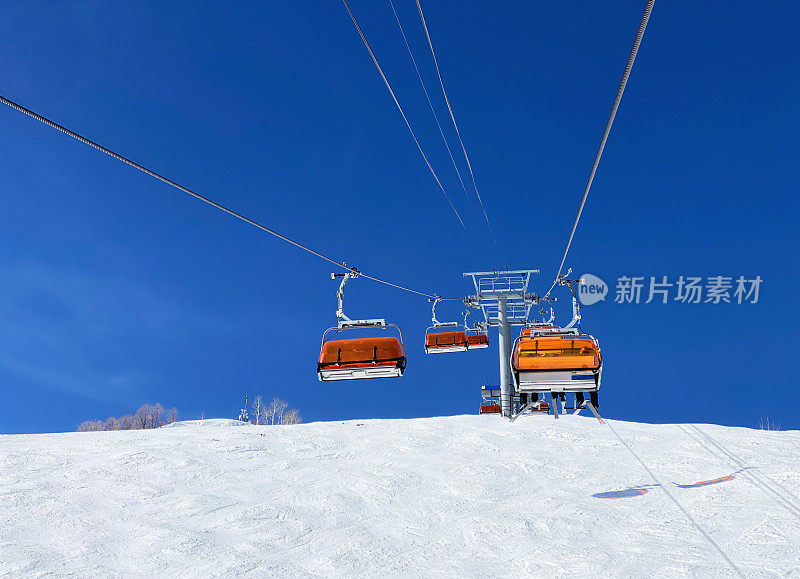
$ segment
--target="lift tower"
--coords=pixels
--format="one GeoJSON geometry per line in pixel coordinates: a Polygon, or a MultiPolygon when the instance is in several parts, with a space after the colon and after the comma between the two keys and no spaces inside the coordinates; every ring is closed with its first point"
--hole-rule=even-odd
{"type": "Polygon", "coordinates": [[[540,270],[514,270],[510,271],[475,272],[463,273],[464,277],[471,277],[477,294],[465,297],[464,302],[467,307],[479,310],[483,313],[485,327],[497,326],[499,333],[500,402],[502,416],[510,417],[512,413],[513,392],[510,366],[510,348],[512,341],[510,334],[510,326],[526,326],[531,307],[539,302],[539,295],[527,292],[530,279],[533,274],[538,274],[540,270]]]}

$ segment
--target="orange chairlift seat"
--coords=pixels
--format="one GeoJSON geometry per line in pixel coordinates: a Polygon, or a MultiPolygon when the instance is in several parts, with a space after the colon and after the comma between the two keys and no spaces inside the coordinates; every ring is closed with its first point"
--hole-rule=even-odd
{"type": "Polygon", "coordinates": [[[358,276],[358,271],[354,269],[345,274],[332,274],[332,278],[343,278],[337,293],[339,307],[337,311],[338,326],[327,329],[323,334],[322,344],[317,366],[318,380],[325,381],[377,378],[402,377],[406,367],[406,355],[401,331],[399,327],[382,319],[351,320],[343,313],[343,294],[344,286],[348,280],[358,276]],[[343,339],[331,338],[344,331],[375,328],[386,330],[390,327],[396,328],[400,338],[393,336],[379,336],[343,339]]]}
{"type": "Polygon", "coordinates": [[[481,389],[482,402],[479,408],[479,414],[497,414],[501,413],[500,396],[500,386],[492,386],[484,385],[481,389]]]}
{"type": "Polygon", "coordinates": [[[550,302],[550,320],[526,327],[514,344],[511,358],[512,374],[517,392],[525,393],[549,392],[553,393],[576,392],[576,400],[582,399],[584,391],[590,393],[594,406],[597,406],[597,393],[599,389],[602,369],[602,358],[598,341],[592,336],[584,333],[572,326],[580,327],[580,304],[572,284],[581,283],[581,280],[568,280],[565,275],[558,277],[557,284],[568,286],[572,294],[573,318],[568,326],[561,328],[552,324],[554,313],[550,302]]]}
{"type": "Polygon", "coordinates": [[[483,333],[479,333],[475,334],[470,334],[467,336],[469,349],[489,348],[489,342],[488,335],[483,333]]]}
{"type": "Polygon", "coordinates": [[[598,342],[592,335],[578,333],[577,330],[553,328],[546,329],[526,328],[515,343],[511,362],[516,385],[519,392],[555,391],[596,391],[599,387],[602,364],[602,359],[598,342]]]}
{"type": "Polygon", "coordinates": [[[466,351],[470,345],[466,333],[462,330],[451,331],[427,332],[425,338],[425,350],[427,354],[437,353],[460,352],[466,351]]]}
{"type": "Polygon", "coordinates": [[[549,403],[544,400],[535,401],[531,407],[531,411],[534,412],[549,413],[550,407],[549,403]]]}
{"type": "Polygon", "coordinates": [[[468,349],[480,349],[489,347],[488,326],[484,324],[475,323],[473,328],[469,328],[467,324],[467,319],[470,313],[469,308],[464,313],[464,327],[467,331],[468,349]]]}
{"type": "Polygon", "coordinates": [[[464,326],[467,330],[467,340],[470,350],[476,350],[489,347],[489,336],[488,325],[477,322],[471,329],[467,324],[467,318],[469,315],[469,308],[464,314],[464,326]]]}
{"type": "Polygon", "coordinates": [[[406,367],[406,359],[404,346],[398,338],[393,336],[380,336],[376,337],[330,340],[323,342],[317,368],[318,374],[321,380],[338,380],[368,378],[401,377],[406,367]]]}
{"type": "Polygon", "coordinates": [[[524,328],[521,333],[521,337],[530,337],[532,332],[536,331],[541,333],[545,331],[556,330],[557,328],[551,323],[544,322],[542,323],[535,323],[531,325],[524,328]]]}
{"type": "Polygon", "coordinates": [[[471,333],[467,335],[468,345],[468,349],[472,349],[489,348],[489,339],[487,334],[482,332],[478,332],[476,333],[471,333]]]}
{"type": "Polygon", "coordinates": [[[456,322],[439,322],[436,317],[436,305],[444,299],[438,296],[428,300],[433,303],[432,310],[432,321],[433,325],[426,329],[424,346],[426,354],[445,353],[462,352],[467,350],[469,346],[469,340],[466,332],[467,328],[462,326],[456,322]]]}
{"type": "Polygon", "coordinates": [[[555,370],[596,369],[600,368],[600,358],[599,349],[591,337],[559,336],[539,337],[521,340],[517,345],[514,362],[516,368],[520,370],[555,370]]]}

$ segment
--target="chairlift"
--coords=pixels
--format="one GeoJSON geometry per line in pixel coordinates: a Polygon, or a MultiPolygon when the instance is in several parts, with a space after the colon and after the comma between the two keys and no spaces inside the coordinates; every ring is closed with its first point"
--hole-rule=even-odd
{"type": "Polygon", "coordinates": [[[396,324],[388,323],[383,319],[352,320],[343,313],[343,293],[346,282],[358,276],[358,271],[354,268],[345,274],[331,274],[332,279],[342,278],[337,295],[338,302],[337,326],[328,329],[323,333],[321,350],[317,366],[319,381],[332,381],[358,379],[401,377],[406,369],[406,358],[402,332],[396,324]],[[387,330],[394,327],[400,337],[390,336],[377,336],[362,338],[354,338],[332,339],[343,332],[358,329],[369,329],[372,328],[387,330]]]}
{"type": "Polygon", "coordinates": [[[467,336],[469,349],[483,349],[489,347],[489,341],[488,334],[480,332],[476,333],[469,333],[467,336]]]}
{"type": "Polygon", "coordinates": [[[470,312],[468,309],[464,314],[464,325],[467,330],[468,349],[481,349],[489,347],[489,343],[488,332],[486,324],[481,322],[476,322],[474,328],[468,328],[466,319],[470,312]]]}
{"type": "Polygon", "coordinates": [[[555,315],[552,304],[555,300],[555,298],[540,298],[541,301],[546,301],[549,308],[549,317],[545,319],[547,315],[548,311],[543,308],[539,308],[539,314],[542,316],[541,321],[537,319],[533,321],[528,321],[520,333],[520,338],[532,337],[531,336],[533,332],[539,332],[550,331],[558,329],[556,325],[553,323],[555,315]]]}
{"type": "Polygon", "coordinates": [[[467,351],[469,344],[467,333],[467,328],[456,322],[439,322],[436,317],[436,307],[443,298],[437,296],[428,300],[432,303],[432,319],[433,325],[426,329],[425,338],[425,353],[429,354],[462,352],[467,351]],[[441,328],[453,328],[443,330],[441,328]]]}
{"type": "Polygon", "coordinates": [[[479,414],[497,414],[501,413],[500,397],[501,393],[500,386],[483,385],[481,391],[482,401],[479,408],[479,414]]]}
{"type": "Polygon", "coordinates": [[[538,400],[533,403],[531,410],[532,412],[545,413],[549,413],[550,407],[549,403],[544,400],[538,400]]]}
{"type": "Polygon", "coordinates": [[[539,301],[545,301],[549,309],[549,318],[545,319],[548,313],[548,311],[541,307],[538,311],[542,317],[541,320],[529,321],[521,331],[520,337],[530,337],[533,332],[551,331],[557,328],[554,323],[555,314],[552,303],[557,300],[554,298],[542,297],[539,301]]]}
{"type": "Polygon", "coordinates": [[[511,364],[515,388],[518,393],[531,393],[548,392],[555,393],[574,392],[582,401],[584,392],[589,392],[594,405],[597,406],[597,395],[600,385],[602,366],[602,358],[598,340],[593,336],[580,330],[580,307],[571,283],[580,283],[580,280],[559,279],[559,284],[568,286],[573,294],[573,320],[563,328],[549,322],[529,324],[515,341],[512,349],[511,364]]]}

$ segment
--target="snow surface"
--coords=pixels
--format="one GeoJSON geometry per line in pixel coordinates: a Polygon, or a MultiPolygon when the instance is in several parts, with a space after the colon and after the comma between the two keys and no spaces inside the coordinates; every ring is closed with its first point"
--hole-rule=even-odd
{"type": "Polygon", "coordinates": [[[256,426],[225,420],[183,422],[159,430],[0,436],[0,575],[155,576],[192,576],[250,574],[258,576],[622,576],[800,576],[800,434],[700,425],[656,425],[608,421],[643,464],[618,439],[610,427],[587,417],[523,417],[512,423],[495,416],[460,416],[409,420],[371,420],[280,426],[256,426]],[[646,468],[664,485],[658,487],[646,468]]]}

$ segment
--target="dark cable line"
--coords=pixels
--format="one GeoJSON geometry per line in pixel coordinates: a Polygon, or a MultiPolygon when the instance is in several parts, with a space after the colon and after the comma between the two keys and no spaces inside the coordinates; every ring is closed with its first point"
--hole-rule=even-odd
{"type": "Polygon", "coordinates": [[[437,295],[420,291],[387,281],[383,279],[363,273],[341,261],[336,260],[286,236],[212,200],[119,154],[24,107],[0,95],[0,102],[34,119],[114,158],[199,200],[282,240],[296,247],[314,255],[330,263],[376,282],[412,293],[432,298],[437,295]]]}
{"type": "Polygon", "coordinates": [[[395,7],[393,1],[389,0],[389,3],[411,60],[417,76],[443,141],[445,147],[451,160],[460,184],[466,199],[469,200],[469,196],[463,179],[436,112],[431,100],[429,93],[414,55],[395,7]]]}
{"type": "Polygon", "coordinates": [[[575,233],[592,184],[614,120],[644,34],[655,0],[647,0],[646,6],[621,80],[614,101],[588,180],[581,200],[563,256],[553,283],[544,297],[548,296],[557,283],[562,271],[575,233]]]}
{"type": "Polygon", "coordinates": [[[346,0],[342,0],[345,7],[354,25],[391,96],[403,119],[419,151],[429,170],[437,184],[457,218],[472,245],[477,249],[477,246],[471,236],[463,220],[446,191],[437,174],[432,166],[419,141],[382,68],[379,63],[356,18],[349,6],[346,0]]]}
{"type": "Polygon", "coordinates": [[[494,243],[496,250],[501,261],[505,261],[490,223],[487,212],[484,205],[476,183],[475,175],[462,138],[460,131],[456,122],[449,98],[446,92],[442,77],[427,25],[425,20],[420,1],[415,0],[433,60],[444,99],[454,128],[460,144],[471,178],[474,190],[482,211],[490,234],[494,243]]]}

